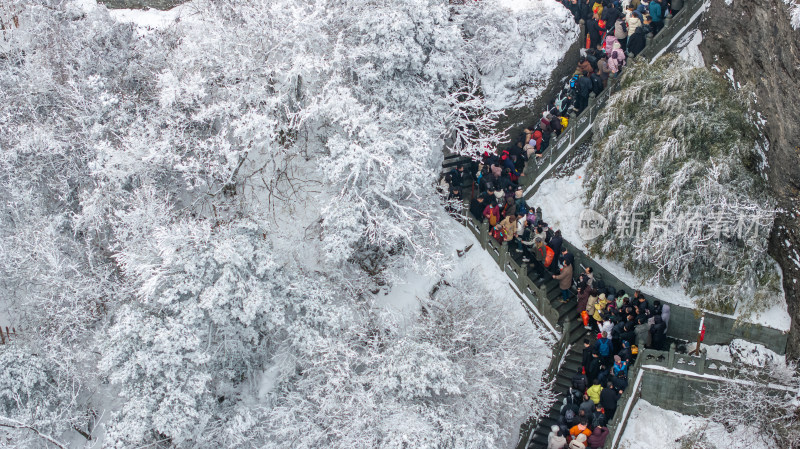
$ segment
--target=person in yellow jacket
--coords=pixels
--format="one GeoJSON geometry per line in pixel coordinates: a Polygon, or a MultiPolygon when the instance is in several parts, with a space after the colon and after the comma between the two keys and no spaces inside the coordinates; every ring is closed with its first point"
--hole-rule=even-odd
{"type": "Polygon", "coordinates": [[[608,303],[605,293],[601,293],[597,301],[594,305],[595,310],[593,312],[593,316],[592,316],[595,321],[599,323],[603,321],[602,315],[605,311],[605,309],[608,303]]]}
{"type": "Polygon", "coordinates": [[[600,396],[603,389],[598,379],[595,379],[592,386],[587,389],[586,393],[592,401],[596,404],[600,404],[600,396]]]}

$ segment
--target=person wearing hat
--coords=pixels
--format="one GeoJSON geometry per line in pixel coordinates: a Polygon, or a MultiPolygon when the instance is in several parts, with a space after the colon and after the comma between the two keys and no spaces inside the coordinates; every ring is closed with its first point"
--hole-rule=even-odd
{"type": "Polygon", "coordinates": [[[613,50],[608,55],[608,66],[611,73],[611,77],[617,77],[625,64],[626,60],[625,52],[621,48],[619,42],[614,42],[613,46],[613,50]]]}
{"type": "Polygon", "coordinates": [[[551,431],[548,437],[548,444],[547,449],[564,449],[567,443],[566,439],[558,425],[551,426],[551,431]]]}
{"type": "MultiPolygon", "coordinates": [[[[585,449],[586,447],[587,436],[585,433],[581,433],[576,436],[574,440],[571,441],[569,445],[569,449],[585,449]]],[[[589,431],[587,428],[586,430],[588,433],[589,431]]]]}
{"type": "Polygon", "coordinates": [[[627,376],[628,365],[626,361],[623,361],[620,355],[614,355],[614,364],[612,368],[613,370],[614,376],[618,376],[620,373],[627,376]]]}

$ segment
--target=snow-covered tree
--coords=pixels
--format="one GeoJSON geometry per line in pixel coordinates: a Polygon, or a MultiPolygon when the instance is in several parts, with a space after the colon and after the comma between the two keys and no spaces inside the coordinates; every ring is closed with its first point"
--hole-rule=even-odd
{"type": "Polygon", "coordinates": [[[517,302],[496,297],[477,281],[473,273],[443,285],[433,297],[423,300],[423,320],[406,326],[383,314],[361,317],[363,321],[341,333],[341,338],[316,340],[315,357],[302,356],[297,359],[297,368],[272,393],[273,407],[237,421],[254,423],[247,431],[263,435],[268,447],[310,447],[465,448],[505,447],[515,444],[516,430],[527,417],[539,413],[551,397],[541,381],[541,367],[531,362],[547,356],[525,317],[510,310],[517,302]]]}
{"type": "Polygon", "coordinates": [[[705,68],[692,68],[677,57],[666,56],[652,65],[634,63],[626,69],[621,91],[612,96],[594,127],[594,149],[586,171],[587,205],[610,219],[609,230],[590,245],[593,251],[624,262],[626,267],[648,281],[668,285],[679,281],[690,294],[698,298],[698,305],[731,313],[735,310],[742,314],[763,310],[777,299],[778,274],[774,263],[767,254],[767,239],[774,219],[774,207],[758,170],[761,144],[746,105],[721,76],[705,68]]]}
{"type": "Polygon", "coordinates": [[[711,384],[708,390],[700,392],[696,405],[702,408],[708,419],[723,424],[726,428],[735,433],[733,448],[738,449],[757,447],[776,447],[795,449],[800,447],[800,375],[794,365],[768,364],[755,370],[753,366],[739,365],[736,372],[727,381],[711,384]]]}
{"type": "Polygon", "coordinates": [[[66,448],[65,444],[58,439],[60,435],[71,428],[83,426],[88,418],[87,414],[76,413],[75,406],[83,387],[64,371],[61,361],[47,356],[31,353],[31,348],[15,343],[0,346],[0,442],[4,442],[4,447],[54,447],[66,448]]]}
{"type": "MultiPolygon", "coordinates": [[[[478,80],[484,70],[475,51],[485,44],[498,49],[504,33],[483,34],[477,46],[475,24],[501,26],[498,3],[465,5],[461,12],[435,0],[316,2],[308,0],[198,0],[184,7],[179,21],[146,34],[129,24],[116,23],[102,5],[80,0],[6,0],[20,11],[20,27],[0,48],[0,194],[0,288],[26,343],[6,366],[46,367],[28,382],[31,397],[56,398],[31,413],[18,404],[5,409],[25,448],[30,438],[73,439],[68,429],[84,426],[87,407],[104,408],[107,447],[157,446],[188,447],[365,445],[452,447],[501,445],[510,441],[517,426],[546,396],[538,379],[540,352],[524,322],[501,319],[506,311],[445,293],[430,302],[426,318],[402,326],[372,309],[369,287],[384,272],[408,262],[433,274],[442,272],[447,262],[440,246],[445,216],[434,188],[445,136],[455,110],[489,110],[483,98],[454,96],[466,79],[478,80]],[[375,256],[373,268],[359,260],[366,254],[375,256]]],[[[519,38],[505,54],[524,44],[519,38]]],[[[531,76],[550,72],[538,66],[531,76]]],[[[485,87],[472,84],[469,94],[485,87]]]]}

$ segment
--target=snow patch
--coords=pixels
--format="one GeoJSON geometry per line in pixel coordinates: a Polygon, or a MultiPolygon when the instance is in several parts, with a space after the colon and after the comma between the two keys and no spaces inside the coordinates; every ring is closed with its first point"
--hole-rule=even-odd
{"type": "Polygon", "coordinates": [[[678,46],[681,49],[678,54],[680,58],[687,62],[694,67],[704,67],[704,62],[703,57],[699,49],[699,46],[703,38],[701,30],[694,30],[679,41],[678,46]]]}
{"type": "Polygon", "coordinates": [[[183,4],[166,11],[151,9],[147,10],[135,9],[110,9],[109,13],[116,21],[124,23],[132,23],[138,27],[138,32],[142,35],[148,34],[157,30],[163,30],[177,22],[187,10],[188,4],[183,4]]]}
{"type": "Polygon", "coordinates": [[[528,319],[528,315],[511,285],[508,276],[502,271],[487,251],[482,250],[479,242],[470,231],[453,220],[449,220],[448,225],[452,227],[449,240],[443,251],[452,255],[451,263],[443,277],[438,273],[420,273],[411,268],[396,272],[391,276],[396,280],[391,287],[378,293],[373,304],[391,314],[398,314],[403,318],[412,318],[419,310],[419,298],[426,298],[439,280],[453,281],[466,274],[477,276],[482,284],[497,297],[513,302],[515,306],[510,308],[519,316],[528,319]],[[462,250],[471,245],[471,249],[461,257],[457,257],[457,251],[462,250]]]}
{"type": "Polygon", "coordinates": [[[791,25],[795,30],[800,30],[800,3],[796,0],[783,0],[789,7],[789,17],[791,25]]]}
{"type": "MultiPolygon", "coordinates": [[[[736,443],[740,441],[738,433],[747,429],[737,429],[732,433],[728,433],[723,425],[701,417],[696,417],[682,414],[657,407],[644,400],[639,400],[633,410],[619,445],[619,449],[676,449],[681,448],[680,438],[695,430],[702,429],[708,440],[713,442],[718,448],[731,447],[737,447],[736,443]]],[[[751,446],[751,449],[766,449],[767,446],[757,446],[751,446]]]]}
{"type": "Polygon", "coordinates": [[[728,345],[709,345],[701,344],[701,348],[707,349],[707,357],[711,359],[727,362],[740,362],[747,365],[759,367],[764,367],[770,364],[786,367],[786,359],[785,355],[780,355],[760,344],[750,342],[740,339],[735,339],[728,345]]]}

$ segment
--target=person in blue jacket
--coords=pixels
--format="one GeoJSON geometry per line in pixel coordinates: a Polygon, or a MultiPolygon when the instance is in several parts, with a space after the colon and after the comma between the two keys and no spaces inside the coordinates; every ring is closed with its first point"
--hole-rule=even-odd
{"type": "Polygon", "coordinates": [[[649,10],[652,22],[651,26],[651,30],[655,36],[660,30],[663,26],[663,21],[664,17],[662,5],[659,0],[651,0],[649,4],[649,10]]]}

